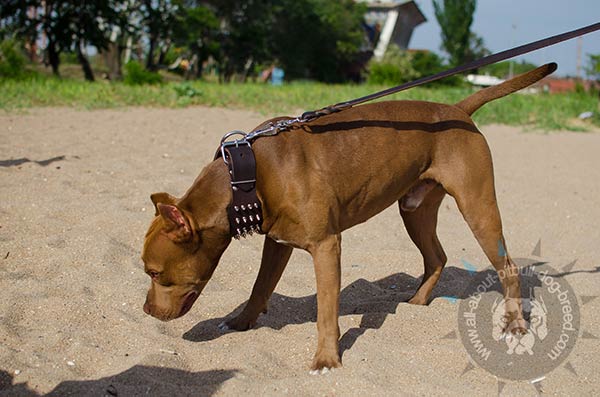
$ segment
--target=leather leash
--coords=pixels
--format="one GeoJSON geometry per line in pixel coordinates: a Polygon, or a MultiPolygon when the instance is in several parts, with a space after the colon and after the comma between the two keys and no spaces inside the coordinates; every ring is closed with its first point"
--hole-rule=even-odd
{"type": "Polygon", "coordinates": [[[599,30],[600,22],[594,24],[490,55],[475,61],[429,76],[358,98],[328,106],[318,110],[308,111],[296,118],[269,123],[266,127],[247,133],[240,131],[233,131],[226,134],[221,140],[220,148],[215,155],[215,159],[222,157],[229,170],[233,196],[232,204],[227,208],[231,235],[236,239],[257,233],[262,233],[262,208],[256,192],[256,163],[251,144],[253,140],[261,136],[272,136],[288,129],[295,124],[311,121],[326,115],[339,112],[357,105],[447,77],[508,59],[546,47],[599,30]],[[229,141],[230,136],[238,135],[242,138],[229,141]]]}
{"type": "Polygon", "coordinates": [[[577,37],[599,30],[600,30],[600,22],[582,28],[567,32],[497,53],[439,73],[431,76],[427,76],[410,82],[387,89],[352,100],[338,103],[318,110],[305,112],[301,117],[304,121],[309,121],[328,114],[335,113],[348,108],[411,88],[442,79],[457,74],[512,58],[577,37]]]}

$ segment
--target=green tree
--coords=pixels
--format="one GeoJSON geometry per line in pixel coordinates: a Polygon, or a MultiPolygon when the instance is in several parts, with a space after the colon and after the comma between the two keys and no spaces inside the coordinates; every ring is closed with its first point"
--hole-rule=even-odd
{"type": "Polygon", "coordinates": [[[131,52],[134,42],[138,42],[142,33],[142,28],[141,23],[142,17],[140,9],[141,3],[137,0],[126,0],[117,1],[113,1],[111,20],[103,21],[102,26],[108,41],[106,47],[99,52],[104,59],[108,72],[108,76],[109,80],[121,80],[123,77],[122,69],[123,61],[128,62],[131,57],[131,52]]]}
{"type": "Polygon", "coordinates": [[[278,0],[214,0],[210,3],[215,7],[217,15],[222,20],[219,42],[220,51],[217,57],[220,67],[220,79],[228,82],[235,73],[245,77],[255,64],[262,64],[272,60],[272,42],[275,23],[275,11],[278,0]]]}
{"type": "Polygon", "coordinates": [[[586,54],[588,55],[588,59],[587,66],[585,69],[588,76],[594,79],[599,82],[600,82],[600,54],[586,54]]]}
{"type": "Polygon", "coordinates": [[[472,60],[480,56],[485,55],[487,51],[483,45],[483,40],[470,31],[476,6],[476,0],[433,0],[433,4],[436,18],[441,29],[442,43],[441,47],[449,56],[449,61],[451,66],[457,66],[472,60]]]}
{"type": "Polygon", "coordinates": [[[146,68],[151,71],[157,70],[157,62],[155,59],[155,52],[159,46],[160,54],[158,64],[162,64],[165,55],[171,42],[173,29],[176,22],[176,14],[179,7],[173,1],[167,0],[140,0],[140,8],[144,30],[147,36],[149,46],[146,61],[146,68]]]}
{"type": "Polygon", "coordinates": [[[220,47],[219,42],[219,20],[213,11],[208,7],[201,5],[196,5],[186,6],[184,2],[180,2],[176,17],[176,22],[173,31],[173,41],[175,46],[186,49],[189,54],[194,61],[195,75],[199,78],[202,74],[202,64],[209,56],[218,57],[220,47]]]}
{"type": "Polygon", "coordinates": [[[363,25],[365,9],[363,4],[350,0],[333,1],[329,0],[308,0],[309,4],[314,9],[317,16],[317,20],[309,21],[303,27],[306,32],[314,30],[316,38],[310,43],[315,47],[307,60],[308,68],[311,77],[327,82],[340,82],[347,79],[349,70],[356,61],[364,41],[364,30],[363,25]]]}
{"type": "Polygon", "coordinates": [[[41,4],[41,0],[3,0],[0,9],[0,37],[4,39],[8,38],[10,39],[17,38],[28,44],[30,57],[30,60],[34,60],[36,41],[39,35],[39,20],[37,12],[41,4]]]}
{"type": "Polygon", "coordinates": [[[213,0],[212,3],[223,23],[220,39],[220,54],[221,72],[227,81],[234,73],[245,75],[255,65],[277,63],[286,71],[287,78],[314,78],[326,82],[342,81],[346,79],[348,69],[356,59],[364,39],[363,25],[364,5],[351,0],[213,0]]]}
{"type": "Polygon", "coordinates": [[[82,67],[86,80],[94,81],[94,76],[92,70],[85,54],[85,49],[89,44],[99,49],[105,49],[107,44],[106,29],[115,18],[115,6],[116,0],[93,0],[79,1],[57,0],[7,0],[0,11],[0,15],[5,25],[10,26],[14,34],[24,39],[29,43],[35,43],[40,33],[43,32],[47,42],[45,50],[45,60],[52,68],[54,74],[59,76],[60,53],[66,51],[74,51],[82,67]]]}

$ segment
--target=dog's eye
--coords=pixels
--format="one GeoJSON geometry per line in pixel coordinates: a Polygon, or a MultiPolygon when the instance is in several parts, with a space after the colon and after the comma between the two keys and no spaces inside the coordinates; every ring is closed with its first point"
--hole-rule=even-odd
{"type": "Polygon", "coordinates": [[[148,271],[147,273],[151,278],[155,280],[159,277],[160,273],[155,271],[148,271]]]}

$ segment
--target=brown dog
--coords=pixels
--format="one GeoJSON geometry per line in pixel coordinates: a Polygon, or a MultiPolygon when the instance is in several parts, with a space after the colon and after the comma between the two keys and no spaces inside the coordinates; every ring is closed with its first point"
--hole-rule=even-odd
{"type": "MultiPolygon", "coordinates": [[[[338,350],[338,312],[340,288],[340,247],[342,231],[366,220],[397,202],[408,233],[423,255],[425,268],[422,283],[409,303],[426,304],[446,262],[446,256],[436,235],[438,207],[446,193],[452,196],[487,257],[500,273],[506,299],[506,317],[507,331],[526,333],[526,324],[522,316],[519,279],[514,264],[507,253],[495,194],[492,161],[486,141],[469,116],[485,103],[528,86],[554,71],[557,64],[548,64],[497,86],[482,90],[453,106],[419,101],[393,101],[363,105],[303,123],[277,135],[257,139],[253,144],[257,166],[257,193],[263,209],[262,231],[266,234],[260,270],[247,305],[239,315],[223,324],[225,329],[244,330],[251,328],[264,310],[295,246],[312,254],[316,276],[318,313],[317,320],[318,344],[312,365],[313,371],[341,366],[338,350]]],[[[142,257],[146,271],[152,280],[144,308],[145,312],[164,321],[180,317],[189,310],[210,278],[231,239],[226,208],[231,204],[232,196],[228,169],[221,158],[208,164],[181,200],[162,192],[151,195],[157,212],[146,236],[142,257]]]]}

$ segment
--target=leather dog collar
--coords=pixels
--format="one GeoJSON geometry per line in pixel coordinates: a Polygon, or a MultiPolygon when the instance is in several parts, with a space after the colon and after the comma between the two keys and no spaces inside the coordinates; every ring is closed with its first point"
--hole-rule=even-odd
{"type": "Polygon", "coordinates": [[[262,214],[262,206],[257,196],[256,187],[256,164],[255,157],[250,142],[245,139],[245,133],[235,131],[226,135],[222,140],[220,150],[215,154],[215,159],[222,157],[229,169],[233,199],[230,205],[227,209],[230,228],[230,233],[234,239],[238,239],[254,233],[262,233],[261,227],[263,219],[262,214]],[[244,136],[241,140],[229,141],[224,141],[230,136],[236,134],[243,134],[244,136]]]}

